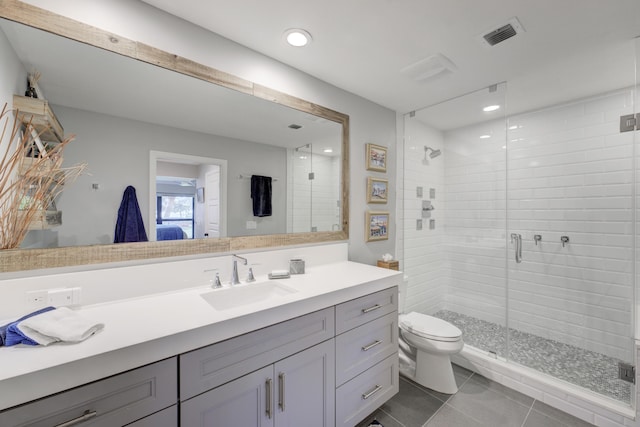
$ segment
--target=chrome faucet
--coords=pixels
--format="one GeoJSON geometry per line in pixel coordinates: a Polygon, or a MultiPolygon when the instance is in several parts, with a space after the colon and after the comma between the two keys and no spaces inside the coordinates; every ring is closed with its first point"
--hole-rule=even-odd
{"type": "Polygon", "coordinates": [[[240,281],[238,276],[237,261],[241,261],[243,265],[247,265],[247,259],[236,255],[232,253],[232,275],[230,283],[231,285],[240,284],[240,281]]]}

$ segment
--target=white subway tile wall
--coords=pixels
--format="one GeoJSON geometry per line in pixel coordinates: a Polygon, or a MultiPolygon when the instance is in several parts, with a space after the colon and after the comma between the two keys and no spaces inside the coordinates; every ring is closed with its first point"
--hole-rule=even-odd
{"type": "Polygon", "coordinates": [[[406,274],[408,280],[405,299],[405,312],[415,311],[425,313],[432,313],[444,308],[444,301],[449,275],[443,248],[446,242],[444,222],[446,207],[444,192],[444,155],[432,159],[424,155],[424,145],[437,149],[443,149],[443,134],[427,128],[415,120],[406,120],[405,127],[404,161],[403,170],[404,176],[401,180],[403,188],[397,193],[402,194],[404,206],[402,222],[404,243],[403,248],[404,253],[402,269],[406,274]],[[423,200],[430,200],[434,207],[429,218],[422,218],[422,204],[423,200]],[[435,229],[429,229],[429,219],[435,219],[435,229]],[[422,187],[422,198],[417,197],[416,187],[422,187]],[[435,199],[430,198],[430,188],[435,189],[435,199]],[[417,230],[417,222],[420,218],[422,222],[422,230],[417,230]]]}
{"type": "Polygon", "coordinates": [[[338,231],[341,223],[340,218],[341,209],[338,203],[340,199],[340,160],[339,156],[329,156],[300,151],[289,150],[288,180],[287,215],[288,232],[310,232],[314,226],[316,231],[338,231]],[[313,179],[309,180],[309,173],[313,172],[313,179]]]}
{"type": "Polygon", "coordinates": [[[633,151],[634,133],[619,133],[619,115],[633,112],[633,90],[622,90],[617,92],[510,118],[507,139],[507,196],[508,200],[507,229],[523,235],[523,262],[518,264],[509,256],[509,324],[513,328],[624,360],[633,361],[633,261],[633,151]],[[536,246],[533,237],[536,233],[543,237],[536,246]],[[561,240],[563,235],[571,240],[563,247],[561,240]]]}

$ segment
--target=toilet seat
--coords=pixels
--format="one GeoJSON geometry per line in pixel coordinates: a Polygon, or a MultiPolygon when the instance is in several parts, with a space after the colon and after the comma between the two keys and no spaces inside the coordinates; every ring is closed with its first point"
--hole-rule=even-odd
{"type": "Polygon", "coordinates": [[[423,338],[436,341],[451,342],[460,341],[462,334],[461,330],[455,326],[441,319],[415,312],[412,312],[408,314],[400,316],[400,327],[404,330],[423,338]]]}

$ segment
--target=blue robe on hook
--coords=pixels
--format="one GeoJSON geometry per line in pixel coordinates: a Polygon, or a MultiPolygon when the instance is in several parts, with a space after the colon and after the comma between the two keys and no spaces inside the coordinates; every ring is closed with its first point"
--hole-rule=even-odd
{"type": "Polygon", "coordinates": [[[146,242],[148,240],[136,195],[135,187],[129,185],[124,192],[122,201],[118,213],[114,236],[114,243],[135,242],[146,242]]]}

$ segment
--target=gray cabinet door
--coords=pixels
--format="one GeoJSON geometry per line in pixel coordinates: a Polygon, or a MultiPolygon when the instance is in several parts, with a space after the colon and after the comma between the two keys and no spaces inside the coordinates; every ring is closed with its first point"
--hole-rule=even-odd
{"type": "Polygon", "coordinates": [[[273,364],[254,372],[181,403],[181,427],[274,427],[273,411],[274,403],[273,376],[273,364]]]}
{"type": "Polygon", "coordinates": [[[275,411],[276,427],[335,427],[335,349],[334,340],[329,340],[275,363],[276,387],[276,407],[275,411]]]}

